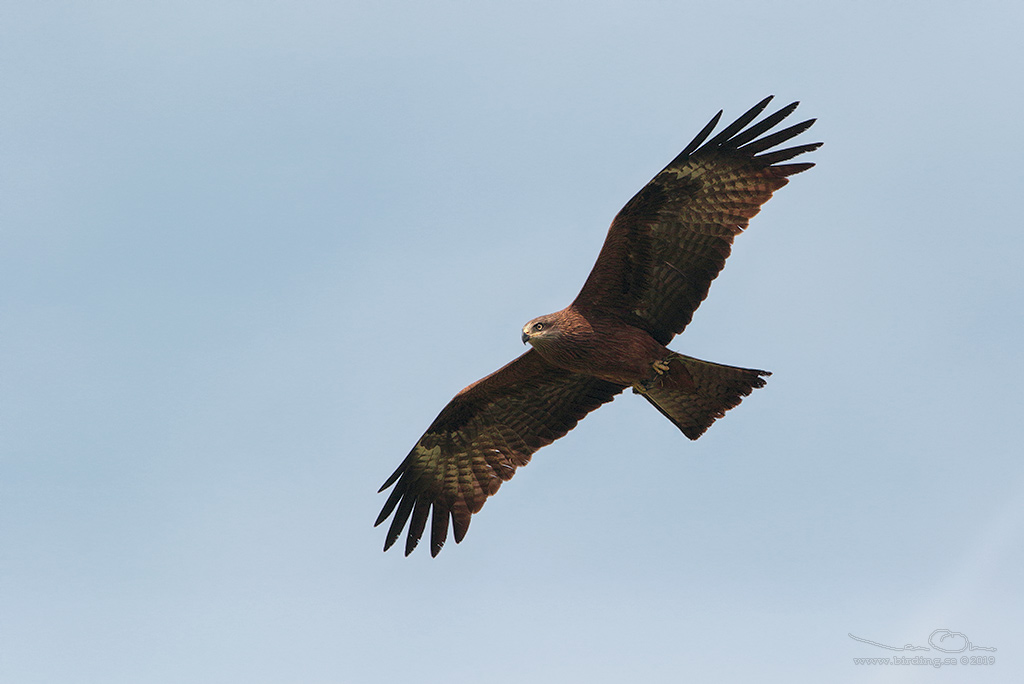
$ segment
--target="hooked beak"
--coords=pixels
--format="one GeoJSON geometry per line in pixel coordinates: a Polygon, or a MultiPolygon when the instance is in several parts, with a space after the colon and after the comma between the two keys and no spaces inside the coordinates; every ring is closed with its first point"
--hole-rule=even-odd
{"type": "Polygon", "coordinates": [[[530,334],[526,331],[524,330],[522,333],[521,339],[524,344],[528,343],[528,342],[530,338],[530,334]]]}

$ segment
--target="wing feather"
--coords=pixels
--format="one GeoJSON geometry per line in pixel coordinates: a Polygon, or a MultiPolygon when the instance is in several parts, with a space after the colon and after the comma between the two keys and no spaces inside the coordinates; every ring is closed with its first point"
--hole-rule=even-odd
{"type": "Polygon", "coordinates": [[[788,182],[788,177],[812,167],[813,163],[778,164],[818,148],[822,143],[805,144],[778,150],[771,149],[801,134],[815,122],[811,119],[764,136],[797,108],[795,102],[752,124],[772,100],[769,96],[704,143],[719,120],[720,112],[680,154],[632,198],[614,219],[596,263],[573,305],[582,310],[600,310],[646,330],[664,345],[686,327],[728,258],[735,236],[743,231],[773,193],[788,182]]]}
{"type": "Polygon", "coordinates": [[[720,145],[739,132],[752,121],[766,108],[774,97],[770,96],[764,99],[742,115],[735,121],[720,132],[715,137],[708,141],[707,146],[716,146],[720,145]]]}
{"type": "Polygon", "coordinates": [[[775,126],[790,115],[795,110],[800,103],[794,102],[770,115],[732,138],[732,144],[737,147],[742,146],[751,141],[775,126]]]}
{"type": "Polygon", "coordinates": [[[446,540],[450,519],[456,543],[464,539],[472,515],[480,510],[488,497],[514,475],[516,468],[527,464],[535,451],[564,435],[584,416],[622,391],[625,387],[551,366],[532,349],[503,368],[461,391],[442,411],[396,471],[387,480],[380,491],[394,487],[374,525],[379,525],[394,513],[385,541],[385,550],[395,544],[408,522],[405,555],[411,554],[425,530],[429,511],[431,515],[431,554],[436,556],[446,540]]]}
{"type": "Polygon", "coordinates": [[[677,160],[685,158],[700,147],[717,125],[724,112],[720,110],[686,147],[680,154],[677,160]]]}
{"type": "Polygon", "coordinates": [[[742,150],[751,154],[756,154],[795,137],[809,128],[816,120],[810,119],[754,141],[743,146],[742,150]]]}

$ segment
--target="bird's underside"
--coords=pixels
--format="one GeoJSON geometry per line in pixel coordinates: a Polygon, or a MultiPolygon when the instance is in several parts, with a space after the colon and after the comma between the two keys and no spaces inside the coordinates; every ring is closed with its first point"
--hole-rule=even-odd
{"type": "Polygon", "coordinates": [[[441,412],[380,491],[395,485],[374,525],[395,514],[386,536],[385,551],[397,540],[408,522],[405,555],[413,551],[431,518],[431,555],[438,554],[452,525],[456,543],[465,536],[472,514],[540,448],[566,434],[588,413],[631,386],[691,439],[697,439],[714,421],[764,383],[768,372],[709,363],[673,352],[664,345],[685,328],[730,254],[732,242],[766,201],[794,175],[811,167],[812,163],[782,163],[820,146],[821,142],[774,149],[812,126],[813,120],[768,133],[797,107],[797,102],[753,123],[771,100],[770,96],[711,138],[722,112],[664,169],[632,198],[615,217],[594,267],[577,298],[565,309],[532,320],[522,328],[522,340],[533,348],[504,367],[460,391],[441,412]]]}

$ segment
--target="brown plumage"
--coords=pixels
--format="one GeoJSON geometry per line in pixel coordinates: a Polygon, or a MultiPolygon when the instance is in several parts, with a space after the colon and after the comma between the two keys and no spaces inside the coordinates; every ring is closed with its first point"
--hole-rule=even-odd
{"type": "Polygon", "coordinates": [[[821,142],[768,151],[811,127],[812,119],[761,137],[795,110],[796,102],[750,125],[772,100],[768,97],[709,140],[722,112],[664,169],[632,198],[614,219],[593,270],[575,300],[566,308],[528,322],[521,335],[533,348],[494,373],[463,389],[442,411],[380,491],[395,485],[375,524],[380,525],[394,512],[384,548],[392,547],[408,521],[405,555],[415,549],[431,514],[431,554],[436,556],[446,540],[450,519],[456,543],[464,539],[472,514],[539,449],[567,433],[588,413],[631,386],[691,439],[697,439],[714,421],[764,383],[767,372],[705,362],[670,351],[664,346],[687,326],[730,254],[733,239],[790,176],[812,167],[812,163],[781,163],[821,146],[821,142]]]}

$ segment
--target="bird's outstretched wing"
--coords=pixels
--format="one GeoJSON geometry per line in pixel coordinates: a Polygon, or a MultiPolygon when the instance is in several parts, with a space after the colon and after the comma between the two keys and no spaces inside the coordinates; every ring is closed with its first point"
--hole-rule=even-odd
{"type": "Polygon", "coordinates": [[[806,130],[815,122],[811,119],[764,136],[798,107],[795,102],[751,125],[772,99],[768,97],[707,141],[722,115],[721,111],[679,155],[630,200],[614,219],[594,268],[573,304],[581,310],[599,309],[647,331],[663,345],[686,327],[730,254],[732,242],[775,191],[788,183],[787,177],[813,167],[812,163],[780,163],[820,147],[820,142],[779,149],[772,149],[806,130]]]}
{"type": "Polygon", "coordinates": [[[450,517],[456,543],[465,536],[472,514],[479,511],[488,497],[496,492],[503,481],[510,479],[518,466],[525,465],[535,451],[568,433],[584,416],[622,391],[625,387],[551,366],[531,349],[504,367],[461,391],[441,412],[395,472],[387,480],[379,491],[395,485],[374,526],[381,524],[394,512],[384,547],[385,551],[394,544],[409,521],[405,552],[409,556],[423,534],[431,508],[431,556],[436,556],[446,539],[450,517]]]}

